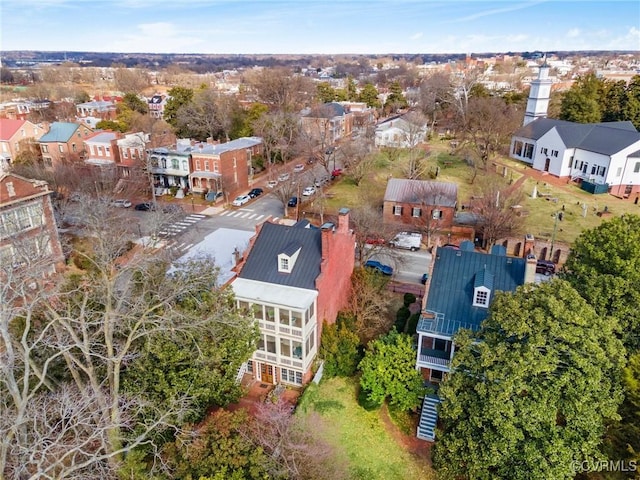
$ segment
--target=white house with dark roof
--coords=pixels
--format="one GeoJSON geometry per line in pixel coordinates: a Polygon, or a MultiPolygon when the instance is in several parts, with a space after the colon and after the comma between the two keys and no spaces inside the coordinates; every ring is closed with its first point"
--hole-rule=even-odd
{"type": "Polygon", "coordinates": [[[337,224],[327,223],[318,228],[303,220],[291,226],[265,222],[251,243],[245,260],[239,266],[239,273],[231,284],[239,311],[253,316],[259,327],[260,335],[258,347],[247,364],[247,368],[256,380],[269,384],[279,383],[300,386],[311,379],[313,362],[319,346],[323,322],[330,324],[335,322],[338,311],[346,305],[350,289],[350,279],[354,264],[355,250],[354,234],[349,228],[349,209],[341,209],[337,224]]]}
{"type": "Polygon", "coordinates": [[[428,131],[428,125],[425,123],[419,124],[415,123],[415,117],[408,115],[392,118],[379,123],[376,127],[375,132],[375,145],[379,147],[413,148],[425,141],[428,131]]]}
{"type": "Polygon", "coordinates": [[[510,157],[527,163],[536,170],[547,172],[557,177],[608,185],[610,193],[625,197],[635,193],[640,193],[640,135],[631,122],[611,122],[591,124],[582,124],[546,118],[539,118],[519,129],[513,136],[510,149],[510,157]]]}

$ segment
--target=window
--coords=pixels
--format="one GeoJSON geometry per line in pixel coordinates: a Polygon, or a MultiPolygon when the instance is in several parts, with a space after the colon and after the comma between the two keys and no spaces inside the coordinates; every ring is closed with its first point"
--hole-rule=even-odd
{"type": "Polygon", "coordinates": [[[547,149],[546,147],[542,147],[541,149],[541,153],[545,155],[547,155],[548,150],[547,149]]]}
{"type": "Polygon", "coordinates": [[[261,305],[255,304],[251,304],[251,309],[255,318],[259,320],[263,320],[264,319],[264,315],[263,306],[261,305]]]}
{"type": "Polygon", "coordinates": [[[515,141],[514,144],[513,153],[518,156],[521,156],[522,154],[523,147],[523,143],[520,141],[515,141]]]}
{"type": "Polygon", "coordinates": [[[188,164],[187,160],[182,160],[182,170],[184,171],[188,171],[188,164]]]}
{"type": "Polygon", "coordinates": [[[302,384],[302,372],[297,372],[293,370],[281,368],[280,370],[281,374],[281,381],[283,382],[290,383],[298,385],[302,384]]]}
{"type": "Polygon", "coordinates": [[[569,160],[569,168],[570,170],[573,166],[574,161],[574,157],[572,155],[569,160]]]}
{"type": "Polygon", "coordinates": [[[179,160],[177,159],[172,159],[171,162],[172,166],[171,168],[176,170],[180,168],[179,165],[179,160]]]}
{"type": "Polygon", "coordinates": [[[248,360],[247,363],[247,372],[252,373],[254,372],[254,368],[253,362],[252,360],[248,360]]]}
{"type": "Polygon", "coordinates": [[[402,213],[402,206],[397,205],[393,207],[393,214],[396,216],[400,216],[402,213]]]}
{"type": "Polygon", "coordinates": [[[270,335],[265,335],[266,345],[266,352],[275,354],[276,352],[276,339],[274,336],[270,335]]]}
{"type": "Polygon", "coordinates": [[[150,159],[151,165],[153,167],[158,167],[158,158],[154,156],[153,155],[150,159]]]}
{"type": "Polygon", "coordinates": [[[265,317],[265,321],[271,322],[275,322],[275,308],[270,306],[265,306],[265,312],[266,316],[265,317]]]}
{"type": "Polygon", "coordinates": [[[290,317],[290,311],[287,309],[280,308],[279,311],[279,323],[286,325],[289,325],[290,317]]]}
{"type": "Polygon", "coordinates": [[[3,212],[0,216],[0,238],[5,238],[32,228],[43,225],[43,213],[41,205],[37,204],[25,205],[3,212]]]}
{"type": "Polygon", "coordinates": [[[64,153],[64,145],[61,144],[57,147],[59,147],[59,151],[60,153],[64,153]]]}
{"type": "Polygon", "coordinates": [[[209,171],[209,162],[210,161],[206,160],[204,162],[204,169],[205,171],[209,171]]]}
{"type": "Polygon", "coordinates": [[[52,158],[50,157],[43,157],[43,161],[46,167],[52,167],[52,158]]]}
{"type": "Polygon", "coordinates": [[[48,145],[44,144],[42,146],[41,144],[42,152],[44,153],[48,153],[48,145]]]}
{"type": "Polygon", "coordinates": [[[72,143],[72,150],[73,152],[77,152],[77,147],[75,143],[72,143]]]}
{"type": "Polygon", "coordinates": [[[597,166],[595,165],[593,165],[591,169],[591,175],[594,175],[595,174],[597,170],[597,166]]]}
{"type": "Polygon", "coordinates": [[[477,289],[475,293],[474,306],[487,306],[488,302],[488,291],[479,289],[477,289]]]}
{"type": "Polygon", "coordinates": [[[105,149],[105,156],[110,156],[110,147],[106,146],[105,149]]]}
{"type": "Polygon", "coordinates": [[[196,159],[195,162],[195,168],[198,172],[200,169],[200,160],[196,159]]]}
{"type": "Polygon", "coordinates": [[[161,161],[162,168],[167,168],[167,160],[164,156],[163,158],[162,156],[161,161]]]}
{"type": "Polygon", "coordinates": [[[315,345],[315,331],[312,330],[306,341],[306,350],[307,354],[312,351],[315,345]]]}
{"type": "Polygon", "coordinates": [[[557,157],[558,157],[559,152],[556,150],[552,150],[552,156],[557,157]]]}
{"type": "Polygon", "coordinates": [[[606,170],[606,168],[602,166],[599,166],[597,169],[597,175],[601,176],[605,176],[606,170]]]}
{"type": "Polygon", "coordinates": [[[128,150],[124,149],[123,152],[123,157],[124,159],[128,159],[128,150]]]}
{"type": "Polygon", "coordinates": [[[421,215],[421,209],[417,207],[413,207],[412,210],[412,217],[417,218],[419,218],[421,215]]]}
{"type": "Polygon", "coordinates": [[[620,177],[622,172],[622,167],[620,167],[617,169],[616,176],[616,177],[620,177]]]}
{"type": "Polygon", "coordinates": [[[634,173],[636,173],[640,172],[640,162],[636,162],[634,169],[634,173]]]}
{"type": "Polygon", "coordinates": [[[279,271],[283,271],[288,272],[289,270],[289,258],[287,257],[280,257],[279,271]]]}
{"type": "Polygon", "coordinates": [[[524,157],[527,158],[532,159],[533,156],[534,146],[533,144],[526,144],[525,146],[524,157]]]}
{"type": "Polygon", "coordinates": [[[442,211],[438,209],[433,209],[432,212],[432,219],[437,220],[442,218],[442,211]]]}
{"type": "Polygon", "coordinates": [[[219,164],[217,161],[213,163],[214,171],[216,173],[220,172],[219,171],[219,164]]]}

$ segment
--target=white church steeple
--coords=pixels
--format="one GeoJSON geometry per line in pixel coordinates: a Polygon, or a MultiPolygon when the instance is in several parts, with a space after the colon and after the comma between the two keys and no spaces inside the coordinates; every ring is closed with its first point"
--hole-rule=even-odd
{"type": "Polygon", "coordinates": [[[546,117],[550,99],[552,80],[548,77],[550,68],[547,63],[545,55],[542,65],[539,68],[538,78],[531,82],[530,90],[523,124],[524,126],[538,118],[546,117]]]}

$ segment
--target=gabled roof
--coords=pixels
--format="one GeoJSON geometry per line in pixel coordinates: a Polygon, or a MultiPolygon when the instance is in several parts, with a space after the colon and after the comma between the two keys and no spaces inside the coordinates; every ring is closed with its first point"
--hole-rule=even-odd
{"type": "Polygon", "coordinates": [[[257,237],[246,261],[239,275],[240,278],[254,280],[268,283],[315,290],[315,281],[320,273],[320,265],[322,256],[321,233],[320,229],[275,224],[267,222],[262,227],[257,237]],[[287,273],[278,272],[278,256],[292,245],[296,245],[301,247],[299,255],[291,272],[287,273]]]}
{"type": "Polygon", "coordinates": [[[54,142],[68,142],[79,127],[81,126],[75,123],[63,122],[55,122],[50,125],[50,131],[39,138],[39,142],[43,143],[54,142]]]}
{"type": "Polygon", "coordinates": [[[556,129],[566,148],[576,148],[606,155],[612,155],[633,144],[640,141],[640,135],[631,122],[610,122],[583,124],[546,118],[539,118],[516,131],[514,136],[537,140],[553,129],[556,129]]]}
{"type": "Polygon", "coordinates": [[[475,287],[482,285],[492,290],[490,300],[493,300],[495,291],[513,291],[524,282],[526,260],[521,258],[500,256],[471,251],[458,250],[438,247],[431,277],[426,306],[426,310],[438,314],[436,318],[431,319],[424,316],[420,321],[418,330],[452,336],[461,328],[477,329],[488,314],[487,308],[472,306],[475,287]]]}
{"type": "Polygon", "coordinates": [[[430,205],[448,207],[455,207],[457,200],[457,185],[454,183],[403,179],[397,179],[393,178],[388,181],[384,197],[384,201],[430,205]]]}
{"type": "Polygon", "coordinates": [[[11,139],[15,134],[26,122],[26,120],[16,120],[12,119],[0,118],[0,141],[7,141],[11,139]]]}
{"type": "Polygon", "coordinates": [[[262,143],[262,138],[253,136],[254,137],[243,137],[221,144],[198,143],[194,146],[189,146],[184,148],[183,152],[189,152],[192,154],[204,154],[219,155],[226,152],[244,149],[258,145],[262,143]]]}
{"type": "Polygon", "coordinates": [[[85,142],[90,143],[110,143],[112,140],[117,138],[118,134],[114,132],[106,131],[101,131],[103,132],[98,132],[84,139],[85,142]]]}
{"type": "Polygon", "coordinates": [[[335,102],[329,102],[305,111],[302,116],[307,116],[311,118],[332,118],[336,117],[343,116],[347,113],[345,107],[339,103],[335,102]]]}

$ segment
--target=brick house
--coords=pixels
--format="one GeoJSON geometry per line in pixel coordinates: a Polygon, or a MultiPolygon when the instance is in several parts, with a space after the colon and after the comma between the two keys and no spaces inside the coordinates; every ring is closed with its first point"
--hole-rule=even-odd
{"type": "Polygon", "coordinates": [[[36,142],[46,132],[44,128],[33,123],[27,120],[16,120],[4,118],[0,118],[0,172],[7,171],[13,161],[22,149],[26,148],[26,143],[31,142],[36,142]]]}
{"type": "Polygon", "coordinates": [[[303,130],[312,138],[318,140],[321,145],[325,147],[329,146],[341,139],[350,136],[353,130],[354,115],[349,109],[337,102],[330,102],[311,109],[307,109],[302,112],[300,121],[303,130]]]}
{"type": "Polygon", "coordinates": [[[231,199],[249,188],[249,180],[252,176],[252,156],[263,154],[263,143],[261,137],[243,137],[226,143],[220,144],[199,143],[191,147],[190,151],[191,157],[191,170],[189,174],[189,181],[191,190],[196,193],[223,192],[226,199],[231,199]]]}
{"type": "Polygon", "coordinates": [[[53,168],[60,164],[78,162],[83,159],[84,153],[84,140],[92,134],[93,130],[86,126],[67,122],[55,122],[51,124],[48,132],[40,137],[39,142],[43,159],[44,166],[47,168],[53,168]]]}
{"type": "Polygon", "coordinates": [[[30,277],[53,274],[58,265],[65,262],[59,238],[50,196],[52,192],[45,181],[29,179],[9,173],[0,174],[0,265],[2,269],[0,276],[9,275],[22,269],[28,270],[30,277]]]}
{"type": "Polygon", "coordinates": [[[457,185],[453,183],[390,178],[388,182],[383,201],[383,224],[401,227],[411,226],[418,230],[442,231],[450,230],[452,226],[456,209],[457,199],[457,185]]]}
{"type": "Polygon", "coordinates": [[[240,311],[251,312],[258,323],[260,334],[258,347],[247,364],[248,370],[257,380],[270,384],[282,383],[298,386],[308,383],[312,376],[312,366],[320,342],[323,322],[334,323],[339,310],[345,306],[350,292],[350,278],[354,267],[355,247],[354,233],[349,229],[349,209],[340,209],[337,225],[326,223],[319,228],[306,221],[301,221],[291,226],[265,222],[252,240],[244,261],[238,265],[239,274],[231,284],[240,311]]]}

